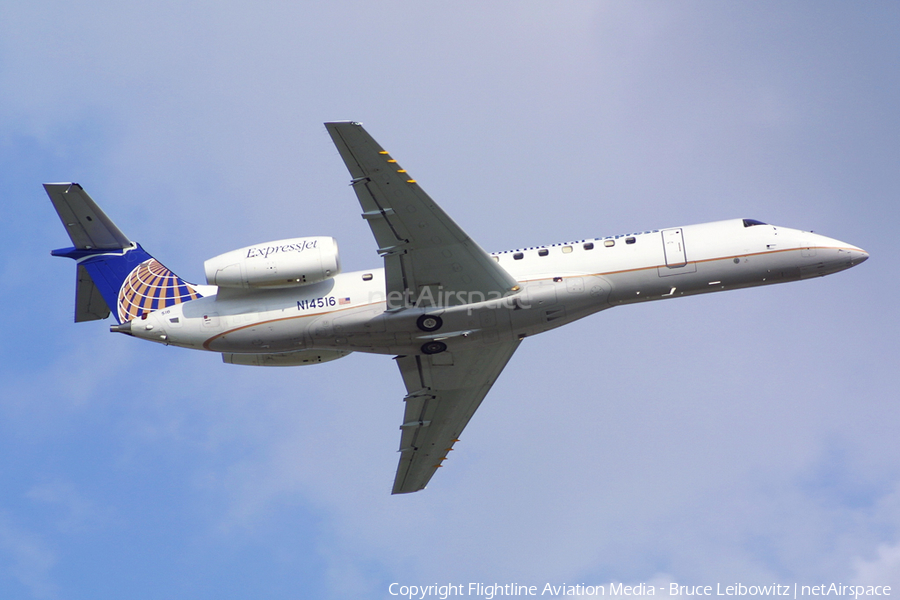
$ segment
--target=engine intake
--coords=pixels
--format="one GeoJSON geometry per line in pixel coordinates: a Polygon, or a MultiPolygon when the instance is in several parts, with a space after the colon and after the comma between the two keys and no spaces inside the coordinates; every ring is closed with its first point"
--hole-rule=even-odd
{"type": "Polygon", "coordinates": [[[205,261],[204,265],[207,283],[221,287],[250,289],[261,288],[266,289],[294,287],[316,283],[332,278],[341,271],[337,242],[333,237],[306,237],[273,241],[231,251],[205,261]]]}

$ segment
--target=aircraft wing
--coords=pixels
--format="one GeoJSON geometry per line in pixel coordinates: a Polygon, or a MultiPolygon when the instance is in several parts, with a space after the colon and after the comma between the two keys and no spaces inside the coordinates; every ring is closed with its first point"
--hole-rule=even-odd
{"type": "Polygon", "coordinates": [[[385,262],[386,290],[388,299],[401,297],[390,295],[394,293],[404,294],[417,306],[429,306],[428,299],[444,293],[444,305],[468,304],[474,292],[487,298],[503,296],[518,286],[516,280],[460,228],[420,187],[416,182],[357,122],[331,122],[325,124],[352,177],[352,183],[363,211],[363,217],[369,224],[385,262]]]}
{"type": "Polygon", "coordinates": [[[440,354],[400,356],[396,358],[407,390],[404,419],[401,426],[400,459],[393,487],[393,494],[416,492],[423,489],[439,467],[520,343],[520,341],[497,343],[460,352],[445,352],[440,354]]]}

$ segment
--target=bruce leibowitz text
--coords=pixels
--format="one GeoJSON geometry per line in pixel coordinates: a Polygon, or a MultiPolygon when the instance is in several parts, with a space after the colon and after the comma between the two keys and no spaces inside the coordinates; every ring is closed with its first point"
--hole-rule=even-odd
{"type": "Polygon", "coordinates": [[[443,600],[453,596],[473,596],[489,600],[511,596],[656,596],[658,590],[660,595],[667,593],[669,597],[686,596],[783,596],[791,597],[840,596],[858,598],[869,596],[891,596],[891,586],[827,584],[815,585],[784,585],[774,583],[770,585],[746,585],[741,583],[708,585],[683,585],[673,582],[665,586],[656,587],[645,583],[630,585],[612,583],[607,586],[602,585],[568,584],[555,585],[548,583],[542,587],[515,583],[505,584],[496,583],[490,584],[478,583],[460,584],[404,585],[392,582],[388,590],[391,596],[423,600],[427,597],[434,597],[443,600]]]}

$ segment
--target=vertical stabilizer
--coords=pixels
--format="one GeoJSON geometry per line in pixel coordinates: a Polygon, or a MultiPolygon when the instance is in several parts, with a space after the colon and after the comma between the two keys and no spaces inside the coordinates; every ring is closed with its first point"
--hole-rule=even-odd
{"type": "Polygon", "coordinates": [[[77,183],[53,183],[44,186],[74,246],[52,251],[52,255],[72,258],[78,263],[76,291],[75,322],[104,319],[112,311],[118,323],[125,323],[146,313],[201,297],[195,287],[181,279],[152,257],[137,244],[126,237],[77,183]]]}

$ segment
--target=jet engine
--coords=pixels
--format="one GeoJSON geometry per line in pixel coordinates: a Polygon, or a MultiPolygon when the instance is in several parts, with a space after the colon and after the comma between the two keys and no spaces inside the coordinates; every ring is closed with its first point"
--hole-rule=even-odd
{"type": "Polygon", "coordinates": [[[258,289],[286,288],[317,283],[334,277],[341,271],[337,242],[333,237],[305,237],[268,242],[231,251],[205,261],[204,265],[207,282],[212,285],[229,288],[258,289]]]}

